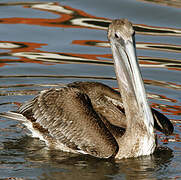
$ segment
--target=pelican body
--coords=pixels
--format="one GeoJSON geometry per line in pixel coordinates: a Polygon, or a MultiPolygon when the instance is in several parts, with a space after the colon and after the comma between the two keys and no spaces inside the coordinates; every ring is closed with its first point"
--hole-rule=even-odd
{"type": "Polygon", "coordinates": [[[150,108],[147,100],[144,86],[137,59],[135,46],[134,31],[131,23],[126,19],[120,19],[118,20],[113,20],[108,29],[108,39],[110,43],[113,55],[114,66],[119,88],[119,92],[101,83],[95,82],[76,82],[69,84],[65,87],[58,89],[43,90],[38,96],[22,105],[17,112],[9,112],[0,115],[20,120],[27,126],[34,136],[44,140],[50,148],[57,148],[67,152],[88,154],[100,158],[108,158],[112,157],[118,159],[135,157],[153,154],[156,147],[156,140],[154,132],[154,127],[167,134],[173,133],[173,126],[167,118],[156,110],[150,108]]]}

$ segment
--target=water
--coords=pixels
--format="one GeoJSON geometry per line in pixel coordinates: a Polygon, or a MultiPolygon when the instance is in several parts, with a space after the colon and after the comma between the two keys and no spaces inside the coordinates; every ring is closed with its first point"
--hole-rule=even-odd
{"type": "Polygon", "coordinates": [[[180,19],[181,15],[181,5],[180,1],[168,1],[124,0],[120,1],[116,0],[108,1],[87,0],[47,1],[38,1],[25,2],[9,1],[1,1],[0,8],[0,112],[16,110],[19,104],[34,97],[40,90],[55,87],[61,87],[65,84],[78,80],[85,80],[102,82],[112,87],[117,88],[113,66],[111,53],[106,36],[106,29],[111,19],[125,17],[132,21],[136,30],[136,37],[139,60],[144,80],[148,94],[150,105],[169,117],[174,125],[175,129],[173,136],[166,137],[161,133],[157,132],[159,143],[163,146],[169,148],[163,152],[155,154],[151,156],[117,161],[109,160],[102,160],[85,156],[80,156],[47,149],[44,143],[27,135],[27,130],[18,122],[4,118],[0,118],[0,179],[35,179],[39,180],[48,179],[112,179],[116,180],[121,179],[181,179],[181,143],[180,145],[181,125],[181,61],[180,56],[181,48],[180,44],[181,38],[181,23],[180,19]]]}

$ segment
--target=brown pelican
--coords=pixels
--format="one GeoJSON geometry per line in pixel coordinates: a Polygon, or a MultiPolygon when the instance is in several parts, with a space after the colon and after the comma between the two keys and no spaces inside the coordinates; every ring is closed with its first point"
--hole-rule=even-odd
{"type": "Polygon", "coordinates": [[[65,88],[45,90],[32,100],[25,103],[19,108],[18,112],[13,112],[1,113],[1,115],[22,121],[32,131],[33,135],[45,141],[48,146],[53,148],[57,148],[67,152],[88,154],[96,157],[103,158],[113,157],[118,159],[125,158],[135,157],[152,154],[156,147],[156,140],[154,132],[154,120],[156,128],[167,134],[172,133],[173,127],[170,121],[164,116],[156,110],[151,110],[147,100],[144,86],[139,67],[136,55],[134,32],[132,25],[127,19],[121,19],[119,20],[113,20],[108,29],[108,36],[113,54],[114,64],[117,79],[120,93],[103,84],[95,82],[76,82],[68,84],[65,88]]]}

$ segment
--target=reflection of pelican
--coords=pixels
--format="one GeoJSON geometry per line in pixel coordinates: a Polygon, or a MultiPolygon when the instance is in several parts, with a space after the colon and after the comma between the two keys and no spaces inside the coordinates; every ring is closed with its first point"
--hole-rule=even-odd
{"type": "Polygon", "coordinates": [[[140,72],[136,56],[134,37],[134,31],[131,23],[125,19],[120,20],[114,20],[110,25],[108,31],[108,38],[110,42],[114,59],[114,65],[120,91],[121,97],[119,93],[107,86],[99,83],[83,82],[78,82],[67,85],[67,87],[60,89],[53,89],[42,91],[37,97],[21,106],[18,113],[5,113],[4,116],[11,116],[11,118],[22,120],[35,135],[44,140],[51,147],[57,148],[74,153],[83,153],[102,158],[108,158],[113,156],[120,159],[122,158],[137,157],[143,155],[148,155],[154,152],[156,146],[155,137],[153,129],[154,123],[153,116],[155,117],[156,127],[162,131],[168,134],[173,131],[173,127],[169,120],[161,114],[152,109],[153,115],[147,101],[143,81],[140,72]]]}

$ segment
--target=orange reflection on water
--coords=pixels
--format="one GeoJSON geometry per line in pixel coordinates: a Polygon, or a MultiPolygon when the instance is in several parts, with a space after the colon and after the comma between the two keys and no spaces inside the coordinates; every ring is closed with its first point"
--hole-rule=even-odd
{"type": "MultiPolygon", "coordinates": [[[[6,57],[1,60],[1,66],[8,65],[7,63],[16,62],[27,62],[44,64],[51,63],[84,63],[88,64],[107,65],[113,65],[112,58],[112,54],[91,54],[69,53],[65,53],[61,52],[57,53],[38,50],[42,47],[42,46],[48,45],[44,43],[25,42],[5,41],[0,41],[0,49],[3,49],[10,50],[10,52],[4,52],[0,53],[0,56],[4,57],[6,57]],[[8,56],[14,57],[18,57],[20,59],[7,59],[8,56]]],[[[181,70],[180,64],[179,60],[164,58],[147,57],[143,56],[139,56],[138,58],[141,66],[143,67],[156,68],[166,68],[172,70],[181,70]]],[[[77,44],[85,46],[97,46],[106,47],[108,43],[105,41],[101,41],[93,40],[89,41],[83,40],[77,40],[72,42],[73,44],[77,44]]],[[[156,82],[151,82],[151,84],[160,85],[173,88],[176,89],[181,89],[181,85],[176,84],[172,83],[163,82],[159,81],[154,81],[156,82]]],[[[146,83],[150,84],[150,80],[146,83]]]]}
{"type": "Polygon", "coordinates": [[[48,45],[44,43],[39,43],[27,42],[23,42],[7,41],[0,41],[0,49],[7,49],[11,50],[11,53],[18,52],[27,51],[32,52],[36,52],[39,50],[36,48],[41,48],[43,46],[48,45]],[[5,43],[4,47],[1,47],[2,42],[4,45],[5,43]],[[12,46],[11,48],[11,45],[15,45],[14,49],[12,46]],[[10,46],[10,47],[8,46],[9,44],[10,46]]]}
{"type": "Polygon", "coordinates": [[[181,90],[181,84],[177,84],[175,83],[162,81],[154,80],[144,80],[145,83],[149,85],[151,85],[163,87],[172,89],[181,90]]]}
{"type": "Polygon", "coordinates": [[[110,47],[109,43],[108,42],[108,41],[94,40],[73,40],[72,43],[73,44],[87,46],[103,47],[110,47]]]}
{"type": "MultiPolygon", "coordinates": [[[[0,49],[4,49],[9,50],[11,51],[7,53],[0,53],[0,56],[4,57],[8,56],[12,56],[13,53],[24,52],[41,52],[41,51],[37,49],[40,48],[43,46],[47,45],[48,44],[39,43],[27,42],[23,42],[7,41],[0,41],[0,49]]],[[[42,64],[43,62],[25,58],[24,57],[20,57],[17,61],[17,59],[7,59],[5,58],[1,59],[1,67],[5,65],[10,65],[7,63],[18,62],[35,63],[37,63],[42,64]]]]}
{"type": "MultiPolygon", "coordinates": [[[[47,3],[29,2],[25,3],[17,2],[10,2],[8,3],[0,3],[0,6],[6,6],[21,5],[25,8],[30,8],[48,12],[50,12],[59,16],[61,17],[59,17],[54,19],[36,18],[18,18],[20,17],[13,18],[15,17],[9,18],[2,18],[0,19],[0,23],[5,24],[25,24],[36,25],[53,27],[74,28],[89,28],[93,29],[106,30],[111,20],[107,18],[94,16],[87,13],[81,10],[73,8],[69,6],[63,6],[58,3],[47,3]]],[[[163,27],[144,25],[146,24],[134,24],[134,29],[138,32],[136,33],[147,35],[171,36],[181,36],[181,29],[163,27]]]]}
{"type": "Polygon", "coordinates": [[[181,4],[180,0],[136,0],[138,1],[142,1],[148,3],[153,3],[166,6],[170,6],[176,8],[181,8],[181,4]]]}
{"type": "Polygon", "coordinates": [[[0,23],[7,24],[22,24],[37,25],[51,27],[71,28],[92,28],[87,23],[87,27],[85,23],[83,27],[81,24],[81,18],[84,18],[84,20],[86,20],[85,18],[93,19],[97,19],[97,20],[101,19],[102,21],[104,20],[108,20],[109,19],[97,17],[86,13],[84,11],[67,6],[62,6],[58,3],[29,3],[29,5],[26,5],[22,7],[27,8],[37,9],[43,11],[50,12],[59,16],[59,17],[54,19],[36,18],[23,18],[19,17],[5,18],[1,18],[0,21],[1,19],[0,23]],[[78,25],[78,22],[74,24],[74,20],[78,17],[79,20],[80,18],[80,25],[78,25]]]}
{"type": "Polygon", "coordinates": [[[161,104],[153,103],[150,105],[154,108],[159,109],[164,112],[166,113],[164,114],[173,115],[180,116],[181,114],[181,106],[177,105],[171,105],[161,104]]]}
{"type": "Polygon", "coordinates": [[[164,101],[175,103],[177,103],[177,100],[176,99],[172,99],[167,97],[163,95],[153,94],[148,94],[147,96],[151,99],[163,100],[164,101]]]}
{"type": "Polygon", "coordinates": [[[7,63],[17,62],[32,63],[46,64],[47,65],[51,63],[76,63],[76,64],[80,63],[84,63],[101,65],[112,65],[112,55],[106,54],[89,54],[69,53],[64,53],[62,52],[58,53],[42,51],[37,49],[48,44],[38,43],[24,42],[4,41],[0,41],[0,49],[5,49],[10,51],[11,52],[6,52],[0,53],[0,56],[5,57],[11,56],[12,57],[17,57],[20,59],[11,59],[3,58],[1,61],[1,66],[8,65],[7,63]]]}

